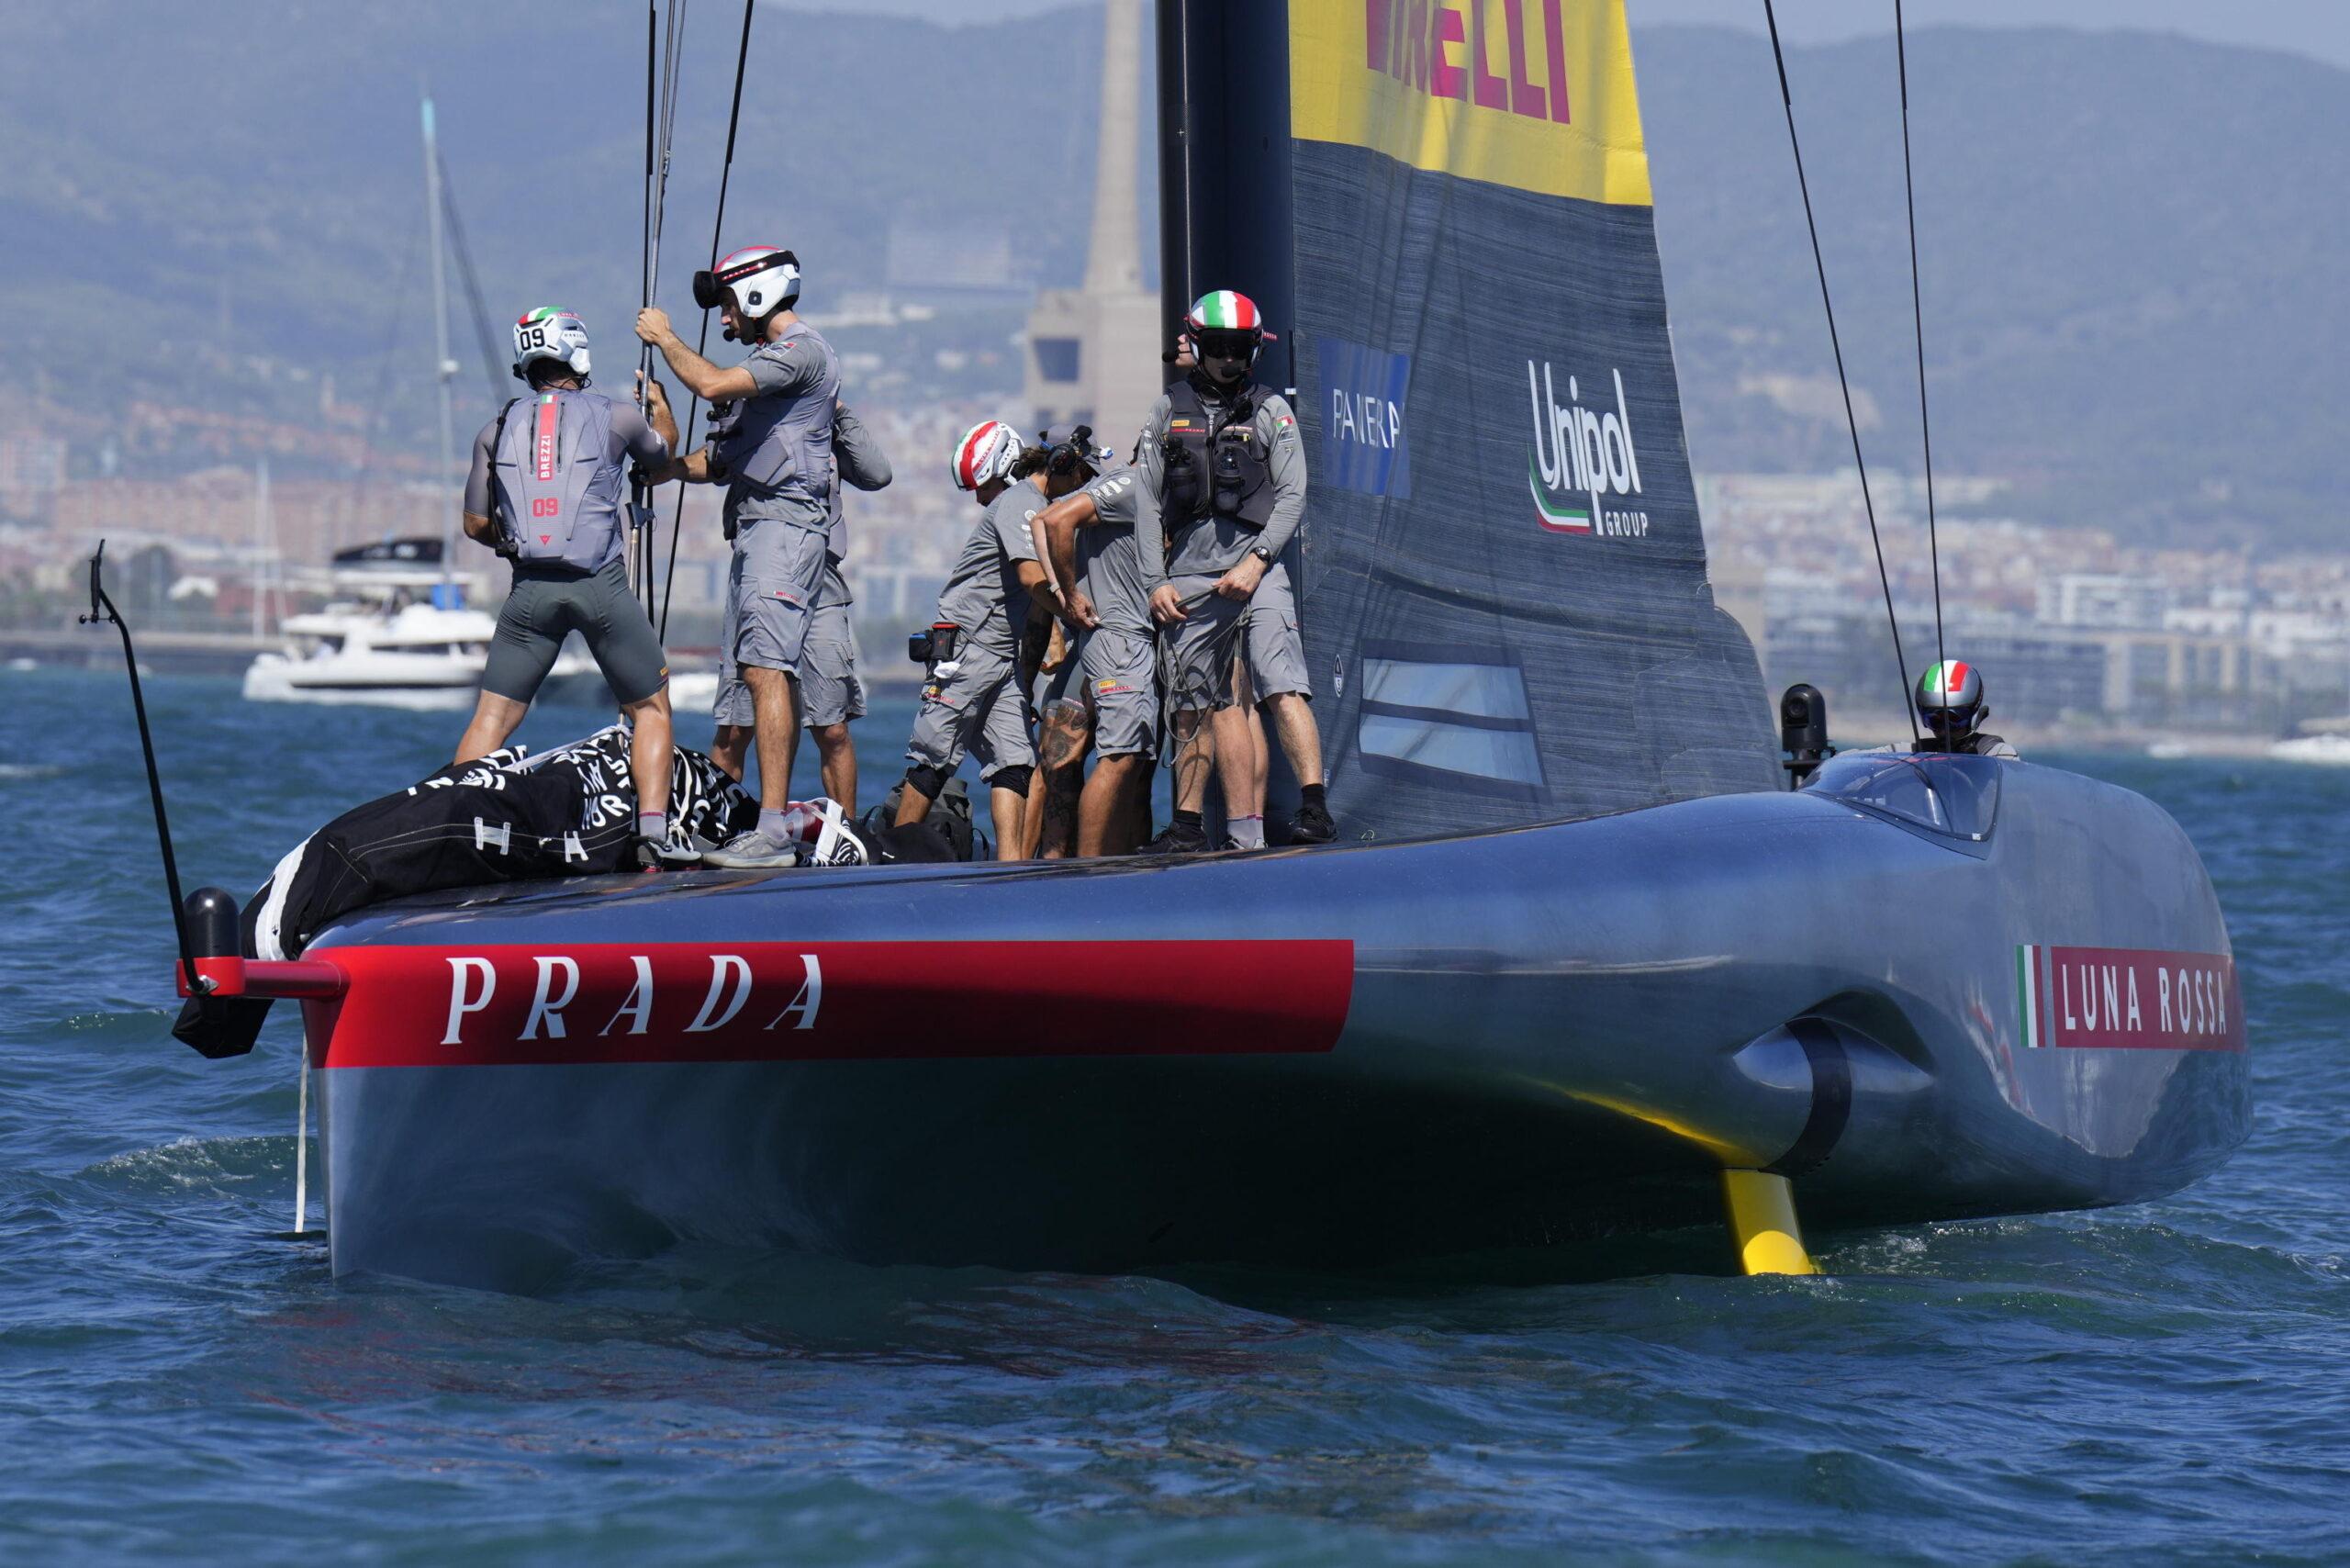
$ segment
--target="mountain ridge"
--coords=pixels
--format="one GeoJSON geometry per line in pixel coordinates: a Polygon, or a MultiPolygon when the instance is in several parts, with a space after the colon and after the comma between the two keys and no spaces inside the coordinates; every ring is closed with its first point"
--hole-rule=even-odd
{"type": "MultiPolygon", "coordinates": [[[[608,371],[632,347],[643,101],[642,14],[610,0],[565,6],[551,42],[544,11],[420,0],[391,13],[301,1],[161,10],[129,0],[89,0],[72,14],[31,8],[0,16],[0,131],[18,155],[0,166],[0,304],[18,327],[0,343],[0,371],[19,391],[45,376],[59,400],[97,418],[135,394],[297,420],[313,416],[312,366],[383,387],[385,439],[422,448],[431,427],[417,276],[422,196],[413,98],[420,72],[432,77],[453,183],[497,320],[549,297],[588,311],[608,371]]],[[[2148,33],[1937,27],[1908,39],[1920,250],[1938,468],[2013,479],[2006,507],[2175,537],[2310,543],[2333,525],[2335,427],[2350,374],[2324,347],[2350,335],[2328,262],[2350,243],[2350,201],[2333,174],[2350,151],[2349,73],[2293,56],[2148,33]]],[[[883,280],[894,220],[1000,227],[1038,283],[1072,283],[1081,268],[1090,203],[1101,16],[1083,5],[990,26],[760,9],[727,227],[733,237],[778,232],[807,259],[816,309],[883,280]]],[[[1733,28],[1671,26],[1634,29],[1662,252],[1693,454],[1701,470],[1827,470],[1850,464],[1767,42],[1733,28]]],[[[1877,38],[1790,50],[1789,73],[1855,388],[1879,413],[1863,438],[1872,465],[1916,468],[1916,390],[1892,40],[1877,38]]],[[[664,253],[664,303],[677,310],[713,202],[736,18],[692,29],[664,253]]],[[[1152,208],[1148,150],[1136,174],[1152,208]]]]}

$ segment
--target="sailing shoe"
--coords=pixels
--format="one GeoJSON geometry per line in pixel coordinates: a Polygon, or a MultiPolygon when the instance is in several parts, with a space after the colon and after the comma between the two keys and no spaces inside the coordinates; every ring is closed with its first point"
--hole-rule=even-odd
{"type": "Polygon", "coordinates": [[[700,863],[703,855],[700,849],[675,845],[665,839],[638,838],[632,846],[626,867],[639,872],[655,872],[688,869],[700,863]]]}
{"type": "Polygon", "coordinates": [[[754,827],[738,834],[720,847],[704,855],[702,862],[706,866],[733,869],[758,869],[791,868],[800,863],[801,846],[795,843],[777,843],[754,827]]]}
{"type": "Polygon", "coordinates": [[[1302,804],[1290,827],[1290,842],[1295,844],[1323,844],[1331,842],[1337,837],[1335,823],[1326,807],[1313,802],[1306,802],[1302,804]]]}
{"type": "Polygon", "coordinates": [[[1143,846],[1139,853],[1147,855],[1177,855],[1203,853],[1209,851],[1210,844],[1202,826],[1171,823],[1167,828],[1143,846]]]}

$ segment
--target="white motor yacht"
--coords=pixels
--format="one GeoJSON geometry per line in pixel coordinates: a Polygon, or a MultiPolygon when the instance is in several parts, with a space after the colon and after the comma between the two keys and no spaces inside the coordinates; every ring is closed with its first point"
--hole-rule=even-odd
{"type": "MultiPolygon", "coordinates": [[[[359,704],[431,710],[464,710],[473,705],[497,622],[491,615],[466,605],[463,587],[442,578],[438,540],[391,540],[337,554],[331,581],[337,597],[321,610],[289,616],[281,625],[285,647],[258,655],[244,676],[243,697],[252,700],[359,704]]],[[[568,647],[558,658],[541,694],[548,699],[598,700],[602,683],[592,661],[568,647]]]]}

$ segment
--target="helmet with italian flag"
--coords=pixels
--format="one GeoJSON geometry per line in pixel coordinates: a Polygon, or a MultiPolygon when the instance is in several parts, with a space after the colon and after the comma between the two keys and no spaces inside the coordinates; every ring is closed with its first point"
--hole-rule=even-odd
{"type": "Polygon", "coordinates": [[[1931,665],[1919,678],[1916,690],[1916,704],[1920,719],[1935,734],[1945,736],[1964,735],[1973,731],[1988,713],[1984,683],[1977,667],[1962,660],[1944,660],[1931,665]]]}
{"type": "Polygon", "coordinates": [[[590,357],[588,332],[579,316],[561,308],[550,306],[533,308],[518,319],[511,332],[515,355],[511,369],[515,377],[527,380],[529,365],[544,360],[559,363],[572,374],[584,377],[590,372],[590,357]]]}
{"type": "Polygon", "coordinates": [[[1195,358],[1203,371],[1210,360],[1238,360],[1245,376],[1268,337],[1259,308],[1250,297],[1233,290],[1216,290],[1202,296],[1192,307],[1184,320],[1185,334],[1191,341],[1195,358]]]}
{"type": "Polygon", "coordinates": [[[1013,478],[1014,466],[1024,448],[1018,431],[1008,422],[990,419],[971,428],[957,441],[951,461],[951,476],[959,489],[977,492],[994,481],[1013,478]]]}

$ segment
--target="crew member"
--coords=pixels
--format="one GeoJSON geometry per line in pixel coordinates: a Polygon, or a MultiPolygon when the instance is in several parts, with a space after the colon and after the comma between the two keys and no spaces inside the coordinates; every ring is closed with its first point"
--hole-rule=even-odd
{"type": "Polygon", "coordinates": [[[1979,727],[1990,711],[1980,670],[1965,661],[1947,660],[1931,665],[1920,678],[1916,689],[1916,709],[1928,734],[1916,747],[1919,752],[1959,753],[2016,759],[2018,751],[1998,735],[1983,732],[1979,727]]]}
{"type": "Polygon", "coordinates": [[[588,390],[591,358],[587,330],[578,315],[544,306],[523,315],[513,327],[513,373],[532,392],[509,403],[477,434],[463,500],[464,531],[512,562],[512,586],[498,616],[475,712],[453,759],[467,763],[499,748],[519,725],[570,632],[578,631],[632,727],[630,770],[637,790],[639,842],[633,863],[657,869],[666,846],[672,737],[666,657],[648,617],[627,581],[621,506],[629,459],[649,472],[668,465],[677,431],[660,382],[646,380],[646,409],[588,390]]]}
{"type": "Polygon", "coordinates": [[[722,369],[683,342],[661,309],[644,308],[635,323],[638,338],[656,347],[685,386],[712,404],[711,440],[703,449],[673,461],[662,476],[726,484],[723,521],[733,545],[728,592],[734,616],[732,640],[720,655],[738,667],[751,697],[760,773],[760,821],[704,858],[707,864],[728,868],[769,868],[796,864],[797,849],[785,828],[791,766],[803,704],[800,681],[826,562],[834,479],[833,436],[841,377],[833,347],[793,309],[800,290],[800,267],[790,251],[755,244],[734,252],[693,279],[697,304],[721,310],[726,338],[754,345],[743,364],[722,369]]]}
{"type": "Polygon", "coordinates": [[[1170,677],[1167,700],[1180,744],[1174,823],[1148,847],[1158,852],[1194,852],[1208,847],[1202,820],[1209,759],[1215,756],[1228,807],[1248,799],[1249,756],[1241,736],[1248,716],[1233,705],[1231,678],[1235,652],[1244,655],[1256,694],[1302,787],[1303,804],[1289,831],[1292,842],[1322,843],[1335,838],[1293,595],[1280,556],[1302,519],[1306,489],[1305,464],[1293,414],[1283,398],[1252,380],[1251,371],[1267,335],[1252,300],[1225,289],[1202,297],[1183,323],[1195,366],[1159,398],[1143,429],[1138,456],[1169,532],[1167,578],[1153,590],[1149,608],[1168,644],[1170,677]],[[1210,729],[1200,721],[1214,710],[1229,713],[1210,729]]]}
{"type": "Polygon", "coordinates": [[[1062,431],[1051,447],[1024,447],[1013,426],[990,420],[971,428],[957,443],[951,460],[951,477],[984,508],[939,599],[926,665],[927,681],[906,754],[910,762],[896,822],[901,825],[923,820],[968,751],[977,755],[990,795],[999,859],[1019,858],[1024,851],[1023,816],[1035,764],[1025,690],[1018,671],[1017,640],[1028,622],[1032,597],[1042,597],[1056,615],[1065,610],[1037,556],[1029,521],[1050,501],[1082,482],[1077,443],[1062,431]]]}
{"type": "Polygon", "coordinates": [[[1085,633],[1078,656],[1078,678],[1098,760],[1079,798],[1076,851],[1081,857],[1132,853],[1139,845],[1137,799],[1147,788],[1159,713],[1150,605],[1152,594],[1165,580],[1158,499],[1141,470],[1132,465],[1109,466],[1075,492],[1052,503],[1035,521],[1058,581],[1068,586],[1069,616],[1085,633]]]}
{"type": "MultiPolygon", "coordinates": [[[[888,487],[893,476],[889,461],[860,420],[845,403],[837,403],[832,436],[835,477],[831,489],[825,568],[809,629],[800,685],[803,703],[802,722],[815,743],[824,792],[854,817],[857,782],[856,757],[847,724],[865,714],[865,700],[850,607],[854,599],[842,570],[848,542],[841,493],[843,483],[869,492],[888,487]]],[[[722,656],[719,690],[713,707],[717,726],[710,756],[738,782],[743,776],[755,727],[751,694],[730,658],[722,656]]],[[[734,601],[730,594],[722,610],[722,647],[731,649],[735,640],[734,601]]]]}

